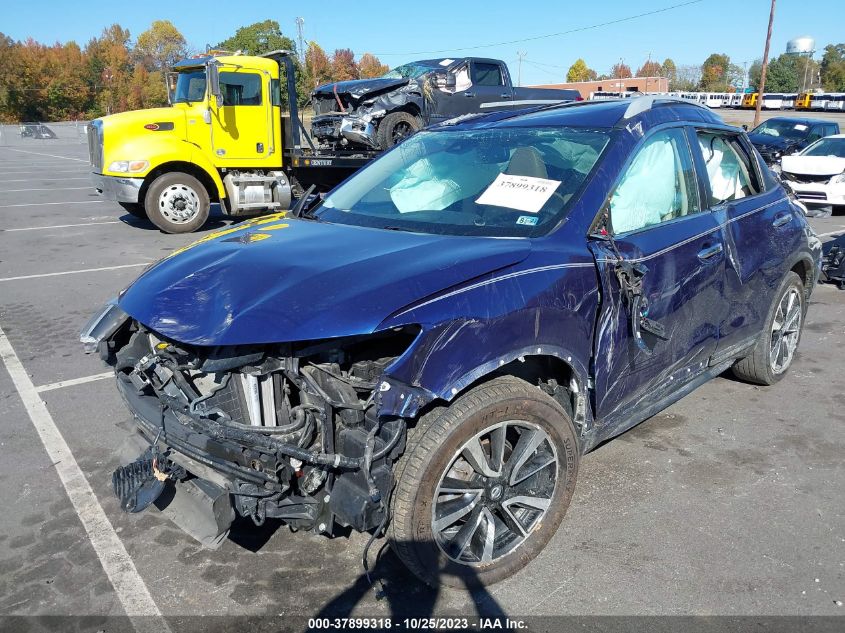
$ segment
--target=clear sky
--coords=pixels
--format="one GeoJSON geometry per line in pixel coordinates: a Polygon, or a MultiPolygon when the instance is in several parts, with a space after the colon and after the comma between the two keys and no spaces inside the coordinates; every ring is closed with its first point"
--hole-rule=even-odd
{"type": "MultiPolygon", "coordinates": [[[[129,29],[133,39],[156,19],[169,19],[179,28],[193,48],[201,50],[228,37],[240,26],[270,18],[278,21],[286,35],[296,38],[295,17],[305,18],[305,40],[314,40],[329,52],[338,47],[349,47],[358,55],[371,51],[391,67],[415,59],[456,55],[489,56],[507,60],[516,81],[518,50],[525,53],[522,68],[522,84],[564,81],[567,67],[580,56],[599,73],[606,72],[621,58],[635,71],[649,56],[658,61],[671,57],[677,65],[700,64],[712,52],[727,53],[736,64],[762,57],[770,0],[702,0],[652,15],[577,32],[567,32],[681,4],[690,0],[599,0],[572,2],[564,0],[498,0],[468,1],[422,0],[418,3],[398,0],[375,0],[300,2],[237,0],[154,0],[111,2],[104,0],[4,0],[0,31],[16,39],[32,38],[47,43],[74,40],[82,45],[114,21],[129,29]],[[535,37],[530,41],[505,43],[535,37]]],[[[808,34],[816,39],[817,59],[825,45],[845,41],[845,0],[781,0],[777,3],[771,53],[779,55],[790,38],[808,34]]]]}

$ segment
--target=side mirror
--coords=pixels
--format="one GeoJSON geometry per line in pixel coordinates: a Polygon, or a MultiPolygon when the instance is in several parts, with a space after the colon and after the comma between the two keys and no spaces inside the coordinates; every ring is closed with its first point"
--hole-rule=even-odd
{"type": "Polygon", "coordinates": [[[746,124],[742,124],[742,126],[741,126],[743,130],[748,131],[748,125],[746,124]]]}
{"type": "Polygon", "coordinates": [[[207,73],[209,89],[209,94],[215,98],[217,107],[223,106],[223,97],[220,84],[218,64],[212,61],[207,64],[207,73]]]}
{"type": "Polygon", "coordinates": [[[178,75],[178,73],[172,72],[166,72],[165,77],[166,84],[167,90],[167,94],[168,104],[172,106],[175,93],[178,75]]]}

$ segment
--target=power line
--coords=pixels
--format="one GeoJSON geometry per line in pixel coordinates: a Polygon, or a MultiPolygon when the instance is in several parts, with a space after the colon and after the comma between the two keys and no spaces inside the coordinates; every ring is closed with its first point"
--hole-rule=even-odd
{"type": "Polygon", "coordinates": [[[669,11],[702,2],[705,0],[689,0],[689,1],[646,12],[609,21],[559,32],[520,39],[487,44],[436,50],[418,51],[399,53],[373,53],[379,57],[394,56],[406,56],[430,54],[449,53],[516,44],[562,36],[625,22],[669,11]]]}

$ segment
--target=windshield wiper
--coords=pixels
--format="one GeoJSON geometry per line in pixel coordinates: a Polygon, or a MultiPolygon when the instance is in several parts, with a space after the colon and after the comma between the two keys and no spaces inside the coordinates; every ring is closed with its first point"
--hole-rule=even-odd
{"type": "Polygon", "coordinates": [[[316,185],[312,184],[297,201],[290,211],[290,216],[297,218],[302,218],[307,210],[306,207],[312,194],[316,187],[316,185]]]}

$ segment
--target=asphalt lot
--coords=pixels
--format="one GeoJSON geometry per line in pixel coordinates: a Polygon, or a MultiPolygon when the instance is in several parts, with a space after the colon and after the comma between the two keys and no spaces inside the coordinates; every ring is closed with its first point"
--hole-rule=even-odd
{"type": "MultiPolygon", "coordinates": [[[[753,387],[724,376],[710,382],[675,405],[585,457],[570,512],[548,548],[522,572],[485,592],[427,589],[403,569],[388,550],[382,552],[375,574],[386,581],[386,599],[378,600],[363,578],[360,557],[366,539],[361,535],[330,540],[270,525],[258,531],[240,529],[217,551],[206,551],[153,510],[130,516],[120,511],[110,489],[110,477],[129,416],[98,358],[83,355],[77,339],[79,329],[93,311],[131,281],[148,263],[228,222],[219,218],[198,235],[168,236],[97,197],[88,184],[87,149],[81,144],[33,141],[0,148],[0,342],[4,364],[0,378],[0,615],[78,616],[165,615],[172,623],[196,615],[368,616],[449,614],[510,615],[843,615],[845,598],[845,380],[841,355],[845,344],[845,292],[823,285],[814,293],[798,358],[786,379],[772,388],[753,387]]],[[[824,241],[845,240],[845,216],[810,220],[824,241]]]]}

